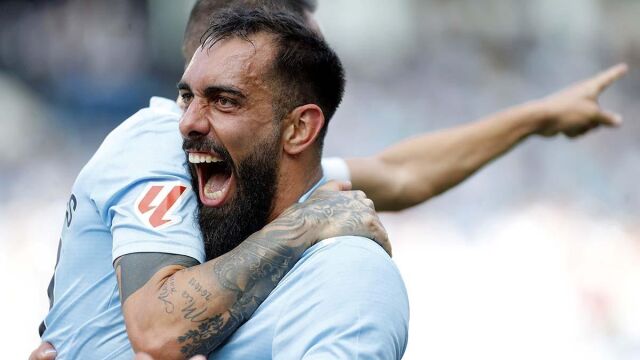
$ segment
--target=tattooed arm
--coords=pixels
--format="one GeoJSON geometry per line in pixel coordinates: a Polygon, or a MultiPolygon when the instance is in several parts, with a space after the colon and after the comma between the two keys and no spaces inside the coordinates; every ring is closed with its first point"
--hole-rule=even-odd
{"type": "MultiPolygon", "coordinates": [[[[263,229],[255,233],[230,252],[198,266],[189,267],[185,264],[172,264],[161,268],[143,285],[128,296],[123,295],[123,311],[128,334],[135,352],[140,351],[164,358],[184,358],[197,354],[208,354],[218,346],[239,326],[247,320],[283,277],[295,264],[305,250],[321,239],[350,234],[372,238],[390,252],[387,236],[376,216],[371,201],[361,192],[338,192],[319,190],[303,204],[295,204],[263,229]]],[[[123,273],[127,271],[123,257],[116,260],[116,271],[121,288],[123,273]]],[[[121,289],[125,294],[132,289],[121,289]]]]}

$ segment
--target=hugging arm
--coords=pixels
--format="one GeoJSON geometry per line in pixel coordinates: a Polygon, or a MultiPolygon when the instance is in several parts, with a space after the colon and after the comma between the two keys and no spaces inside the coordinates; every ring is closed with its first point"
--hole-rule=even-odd
{"type": "Polygon", "coordinates": [[[294,266],[304,251],[319,240],[330,237],[351,234],[372,238],[390,252],[386,234],[377,218],[370,202],[362,192],[337,192],[318,190],[307,202],[290,207],[280,216],[261,230],[252,235],[230,252],[200,265],[195,265],[194,260],[186,257],[150,253],[125,255],[117,259],[115,265],[118,282],[123,294],[123,311],[128,334],[134,350],[165,358],[184,358],[197,354],[208,354],[216,348],[246,320],[266,298],[284,275],[294,266]],[[151,264],[141,267],[137,263],[148,260],[151,264]]]}

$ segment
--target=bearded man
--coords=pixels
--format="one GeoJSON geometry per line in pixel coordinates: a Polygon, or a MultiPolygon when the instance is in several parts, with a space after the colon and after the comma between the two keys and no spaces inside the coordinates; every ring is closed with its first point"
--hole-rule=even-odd
{"type": "MultiPolygon", "coordinates": [[[[321,166],[322,147],[328,124],[341,101],[344,89],[344,77],[341,62],[322,38],[291,14],[237,8],[217,14],[206,34],[203,46],[196,51],[179,84],[180,96],[186,107],[180,126],[200,202],[200,225],[214,255],[222,254],[241,243],[248,233],[261,228],[288,207],[306,198],[324,181],[321,166]]],[[[361,237],[343,236],[321,241],[308,249],[257,310],[211,357],[218,358],[282,359],[353,358],[400,359],[407,343],[409,312],[407,293],[398,270],[382,248],[361,237]]],[[[186,354],[208,353],[207,339],[226,323],[223,318],[210,317],[211,325],[177,334],[187,349],[186,354]]],[[[158,313],[146,307],[149,297],[133,293],[123,308],[125,315],[134,313],[147,319],[144,323],[157,322],[158,313]]],[[[171,332],[169,324],[158,324],[139,333],[171,332]]],[[[129,332],[133,347],[138,344],[135,333],[129,332]]],[[[197,301],[197,309],[206,307],[206,301],[197,301]]],[[[176,284],[177,292],[188,287],[176,284]]]]}
{"type": "MultiPolygon", "coordinates": [[[[49,289],[52,308],[41,328],[43,339],[55,342],[64,358],[70,343],[94,353],[107,344],[95,334],[106,334],[113,339],[124,339],[119,348],[126,352],[128,348],[119,304],[153,277],[157,270],[179,261],[182,267],[198,264],[230,248],[233,241],[214,240],[227,231],[240,232],[243,225],[221,222],[227,230],[217,230],[213,220],[201,219],[201,225],[212,230],[206,237],[208,256],[204,250],[198,229],[190,224],[194,221],[191,210],[196,204],[182,166],[182,154],[172,149],[177,143],[175,132],[180,111],[173,101],[153,97],[150,107],[142,110],[120,126],[108,138],[77,179],[66,216],[55,279],[49,289]],[[78,228],[78,219],[88,220],[83,211],[98,212],[100,218],[82,231],[73,231],[72,222],[78,228]],[[118,290],[108,254],[112,252],[123,275],[124,285],[118,290]],[[103,311],[88,321],[83,315],[87,309],[103,311]],[[93,256],[75,260],[72,254],[83,254],[85,249],[93,256]],[[85,271],[100,264],[101,271],[85,271]],[[99,242],[89,241],[94,237],[100,238],[99,242]],[[78,287],[85,282],[92,286],[78,287]],[[178,196],[173,190],[182,191],[178,196]]],[[[625,72],[625,66],[619,66],[557,94],[506,110],[465,126],[422,136],[403,142],[369,158],[324,161],[324,173],[333,178],[351,178],[356,187],[366,190],[379,209],[400,209],[424,201],[455,185],[532,134],[578,136],[600,125],[614,125],[619,123],[615,114],[600,110],[597,103],[598,94],[625,72]]],[[[313,16],[316,1],[306,0],[277,1],[257,0],[199,0],[192,11],[186,33],[183,51],[187,62],[192,58],[211,14],[231,5],[248,7],[262,6],[290,11],[299,17],[313,31],[319,32],[313,16]]],[[[262,295],[253,298],[262,300],[276,283],[271,281],[270,287],[262,286],[262,295]]],[[[213,293],[214,304],[232,306],[231,302],[215,302],[225,294],[213,293]]],[[[250,266],[249,262],[236,262],[240,273],[243,266],[250,266]]],[[[207,193],[216,198],[222,195],[214,190],[207,193]]],[[[267,193],[256,191],[258,198],[267,193]]],[[[257,218],[243,220],[256,223],[257,218]]],[[[185,106],[181,96],[178,103],[185,106]]]]}

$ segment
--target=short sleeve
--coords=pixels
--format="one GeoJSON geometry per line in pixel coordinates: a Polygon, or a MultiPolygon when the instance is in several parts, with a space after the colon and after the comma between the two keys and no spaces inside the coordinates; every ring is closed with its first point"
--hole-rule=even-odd
{"type": "Polygon", "coordinates": [[[106,227],[110,229],[113,241],[112,248],[113,260],[125,254],[143,252],[161,252],[189,256],[201,262],[205,260],[204,247],[196,219],[197,199],[191,188],[191,181],[187,171],[185,154],[182,150],[182,140],[178,127],[178,116],[163,109],[147,108],[137,113],[122,124],[109,135],[83,172],[85,177],[84,181],[90,189],[90,196],[106,227]]]}
{"type": "Polygon", "coordinates": [[[168,253],[189,256],[203,263],[205,258],[203,245],[195,217],[197,202],[190,185],[181,180],[163,179],[154,178],[153,181],[142,181],[134,186],[115,204],[110,207],[111,219],[111,230],[113,238],[113,260],[125,254],[144,252],[155,252],[168,253]]]}
{"type": "Polygon", "coordinates": [[[331,238],[335,243],[322,249],[302,266],[295,291],[280,315],[274,334],[273,353],[274,359],[400,359],[405,351],[408,333],[409,310],[407,293],[398,270],[388,256],[378,245],[367,239],[354,237],[331,238]]]}
{"type": "Polygon", "coordinates": [[[322,167],[325,178],[329,180],[350,181],[350,172],[347,164],[345,160],[341,158],[335,157],[328,157],[321,160],[322,167]]]}

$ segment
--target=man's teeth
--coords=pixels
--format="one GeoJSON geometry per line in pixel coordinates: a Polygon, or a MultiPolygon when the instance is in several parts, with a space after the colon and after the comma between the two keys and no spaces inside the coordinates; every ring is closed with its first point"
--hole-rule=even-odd
{"type": "Polygon", "coordinates": [[[221,190],[215,191],[210,191],[205,188],[204,190],[204,194],[208,199],[215,200],[221,197],[222,196],[222,192],[221,190]]]}
{"type": "Polygon", "coordinates": [[[221,162],[224,161],[220,158],[214,155],[207,154],[189,153],[188,155],[188,159],[190,163],[210,163],[221,162]]]}

